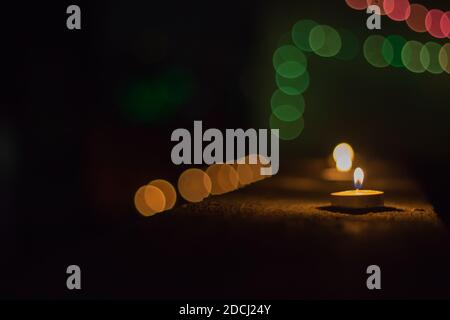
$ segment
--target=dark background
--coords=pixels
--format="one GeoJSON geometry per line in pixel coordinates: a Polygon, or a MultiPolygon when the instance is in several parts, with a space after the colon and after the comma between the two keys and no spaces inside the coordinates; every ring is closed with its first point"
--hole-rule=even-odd
{"type": "MultiPolygon", "coordinates": [[[[82,29],[74,32],[66,28],[66,9],[70,2],[50,3],[40,1],[27,4],[3,4],[0,22],[1,45],[1,109],[0,119],[1,167],[0,248],[2,252],[0,267],[5,278],[0,286],[0,297],[27,297],[28,287],[42,283],[36,273],[36,284],[18,281],[26,269],[29,274],[42,260],[54,261],[55,271],[64,279],[64,266],[73,262],[57,259],[61,254],[79,244],[127,224],[139,223],[142,219],[135,210],[132,199],[137,188],[153,179],[164,178],[174,183],[184,167],[175,167],[170,161],[170,133],[177,128],[193,128],[193,120],[202,120],[205,128],[267,127],[270,110],[270,96],[275,88],[272,55],[280,38],[299,19],[312,19],[324,24],[351,29],[363,41],[371,32],[365,27],[366,13],[349,8],[344,1],[321,3],[297,1],[233,1],[219,2],[129,1],[77,2],[82,12],[82,29]],[[149,101],[160,107],[150,114],[132,106],[126,95],[141,84],[157,92],[168,89],[177,101],[149,101]]],[[[348,62],[311,56],[309,63],[312,84],[306,93],[305,130],[297,140],[281,142],[281,173],[285,159],[328,155],[336,143],[345,140],[366,156],[394,161],[409,169],[421,185],[440,216],[447,224],[449,220],[448,189],[450,131],[448,125],[450,113],[449,74],[415,74],[404,69],[389,68],[377,69],[368,64],[361,52],[356,59],[348,62]]],[[[382,17],[382,35],[399,34],[409,40],[445,42],[411,31],[405,24],[382,17]]],[[[450,9],[445,3],[434,1],[419,1],[429,8],[450,9]]],[[[48,290],[43,296],[59,296],[58,292],[48,290]]]]}

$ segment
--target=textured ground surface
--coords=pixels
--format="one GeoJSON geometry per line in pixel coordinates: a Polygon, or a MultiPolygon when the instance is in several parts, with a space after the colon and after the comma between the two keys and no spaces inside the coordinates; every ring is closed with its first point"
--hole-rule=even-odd
{"type": "Polygon", "coordinates": [[[370,188],[384,190],[386,194],[386,209],[375,212],[344,213],[329,208],[328,196],[330,192],[351,188],[351,183],[320,180],[316,167],[313,163],[296,174],[283,174],[261,181],[229,194],[211,197],[198,204],[182,204],[171,211],[99,234],[55,257],[43,257],[39,268],[48,278],[36,279],[32,271],[26,271],[21,281],[34,283],[27,295],[49,297],[62,295],[66,297],[64,266],[79,260],[83,271],[84,290],[80,295],[85,297],[170,298],[412,298],[450,297],[450,240],[448,230],[412,180],[401,174],[391,174],[394,170],[390,167],[373,165],[369,167],[373,178],[378,171],[385,173],[367,181],[370,188]],[[366,289],[366,267],[372,264],[380,265],[382,272],[382,290],[374,292],[366,289]]]}

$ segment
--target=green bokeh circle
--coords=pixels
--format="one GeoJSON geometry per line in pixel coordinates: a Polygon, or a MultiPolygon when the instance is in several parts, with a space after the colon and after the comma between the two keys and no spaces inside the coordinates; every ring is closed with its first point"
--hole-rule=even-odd
{"type": "Polygon", "coordinates": [[[314,50],[310,47],[309,39],[310,33],[313,28],[318,25],[318,23],[312,20],[300,20],[293,26],[291,34],[292,34],[292,40],[297,47],[304,51],[310,52],[314,50]]]}
{"type": "Polygon", "coordinates": [[[338,54],[342,46],[341,38],[338,32],[333,28],[327,25],[319,25],[314,27],[311,31],[309,36],[310,46],[315,53],[320,56],[325,57],[332,57],[338,54]]]}
{"type": "Polygon", "coordinates": [[[420,54],[420,59],[426,70],[434,74],[439,74],[444,71],[440,63],[439,58],[440,53],[442,47],[437,43],[429,41],[422,48],[420,54]]]}
{"type": "Polygon", "coordinates": [[[302,75],[296,78],[289,79],[289,78],[282,77],[279,73],[276,73],[276,82],[279,89],[285,93],[289,95],[298,95],[303,93],[308,88],[310,81],[309,75],[308,71],[305,71],[302,75]]]}
{"type": "Polygon", "coordinates": [[[407,41],[406,39],[401,36],[397,35],[391,35],[387,37],[386,37],[384,42],[382,46],[382,51],[383,57],[388,58],[388,60],[391,55],[391,51],[392,53],[392,59],[390,63],[393,66],[399,68],[404,67],[401,54],[403,47],[407,41]]]}
{"type": "Polygon", "coordinates": [[[394,49],[392,45],[391,45],[389,41],[385,41],[384,37],[380,35],[370,35],[365,41],[363,47],[363,52],[366,59],[372,66],[379,68],[385,67],[389,65],[392,61],[394,56],[394,49]]]}
{"type": "Polygon", "coordinates": [[[273,94],[271,100],[271,108],[274,115],[279,119],[285,121],[293,121],[299,119],[303,115],[305,108],[305,101],[302,95],[288,95],[282,91],[278,89],[273,94]]]}
{"type": "Polygon", "coordinates": [[[304,128],[304,121],[303,117],[300,118],[294,121],[283,121],[279,119],[272,113],[269,121],[271,129],[279,129],[279,138],[282,140],[292,140],[298,137],[302,132],[304,128]]]}
{"type": "Polygon", "coordinates": [[[283,45],[276,50],[273,56],[273,65],[277,73],[286,78],[295,78],[301,75],[306,71],[307,65],[307,60],[303,52],[294,46],[292,45],[283,45]]]}
{"type": "Polygon", "coordinates": [[[423,44],[417,41],[408,41],[404,46],[401,54],[403,63],[407,69],[415,73],[422,73],[425,71],[425,67],[424,63],[429,63],[429,54],[425,53],[421,55],[422,47],[423,49],[423,44]]]}

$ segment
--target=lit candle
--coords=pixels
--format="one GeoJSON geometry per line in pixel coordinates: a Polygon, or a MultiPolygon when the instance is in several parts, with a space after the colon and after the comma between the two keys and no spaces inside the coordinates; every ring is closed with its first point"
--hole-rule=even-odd
{"type": "Polygon", "coordinates": [[[372,190],[367,190],[361,189],[363,184],[364,178],[364,173],[362,169],[358,167],[354,172],[354,182],[355,190],[349,190],[340,192],[336,192],[331,194],[331,200],[332,206],[344,208],[357,209],[375,208],[384,206],[384,200],[383,198],[384,192],[380,191],[372,190]]]}

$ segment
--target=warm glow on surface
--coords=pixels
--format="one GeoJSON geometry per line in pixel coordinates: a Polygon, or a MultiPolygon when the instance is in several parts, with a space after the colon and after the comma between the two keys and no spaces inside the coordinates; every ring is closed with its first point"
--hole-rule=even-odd
{"type": "Polygon", "coordinates": [[[363,184],[364,178],[364,173],[362,169],[358,167],[358,168],[355,169],[354,174],[354,181],[355,189],[361,189],[363,184]]]}
{"type": "Polygon", "coordinates": [[[154,186],[161,190],[165,197],[165,205],[164,210],[168,210],[172,209],[176,202],[177,196],[176,191],[172,184],[165,180],[161,179],[157,179],[150,182],[149,185],[154,186]]]}
{"type": "Polygon", "coordinates": [[[352,165],[354,157],[354,152],[351,146],[347,143],[339,143],[334,149],[333,154],[333,158],[335,161],[337,170],[341,172],[348,172],[352,167],[352,165]]]}
{"type": "Polygon", "coordinates": [[[190,202],[199,202],[208,197],[212,189],[212,185],[210,177],[203,171],[199,169],[188,169],[180,175],[178,182],[178,189],[181,196],[186,200],[190,202]]]}

